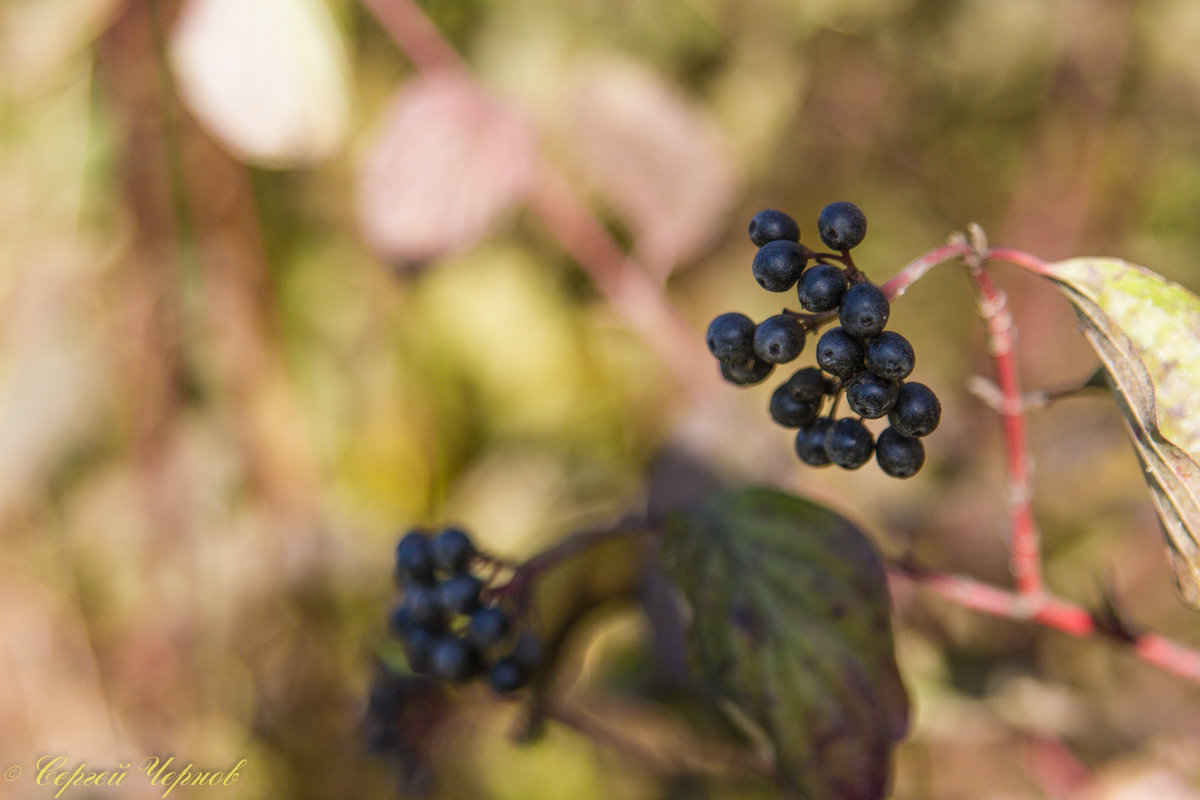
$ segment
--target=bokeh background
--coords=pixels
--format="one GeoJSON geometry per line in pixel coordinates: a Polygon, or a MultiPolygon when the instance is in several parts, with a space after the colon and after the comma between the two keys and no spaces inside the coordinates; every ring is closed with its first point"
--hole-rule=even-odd
{"type": "MultiPolygon", "coordinates": [[[[492,553],[519,560],[578,528],[613,519],[645,502],[645,476],[664,447],[687,449],[733,481],[766,481],[819,499],[859,520],[887,553],[1006,584],[1003,463],[996,416],[965,387],[990,369],[968,282],[953,264],[936,269],[895,305],[891,326],[915,342],[918,378],[936,388],[946,409],[923,473],[909,481],[802,468],[764,412],[770,389],[721,386],[701,344],[707,320],[728,309],[766,317],[781,303],[753,284],[745,224],[760,207],[787,209],[812,243],[818,209],[839,198],[859,203],[871,222],[857,263],[878,282],[973,220],[999,243],[1047,257],[1118,255],[1200,289],[1200,6],[1190,0],[749,0],[425,0],[420,8],[404,0],[5,0],[0,15],[0,755],[27,774],[0,787],[0,797],[51,797],[32,782],[32,762],[50,752],[102,768],[159,753],[217,768],[248,759],[236,789],[177,790],[177,797],[392,797],[395,766],[366,754],[359,724],[390,601],[391,548],[405,525],[457,519],[492,553]]],[[[896,589],[899,660],[916,707],[912,736],[898,750],[895,798],[1200,798],[1200,691],[1108,645],[977,616],[903,584],[896,589]]],[[[1102,394],[1067,399],[1031,417],[1036,499],[1052,589],[1093,607],[1110,600],[1128,621],[1200,645],[1200,618],[1177,602],[1151,504],[1112,402],[1102,394]]],[[[443,797],[519,798],[771,797],[762,781],[690,779],[559,723],[523,748],[508,739],[518,708],[468,690],[428,746],[443,797]]],[[[635,610],[601,619],[578,639],[564,696],[655,745],[657,700],[636,677],[647,653],[645,623],[635,610]]],[[[1062,388],[1085,380],[1097,366],[1066,304],[1048,284],[999,266],[1019,327],[1019,364],[1028,388],[1062,388]]],[[[69,790],[74,797],[158,797],[134,776],[120,790],[69,790]]]]}

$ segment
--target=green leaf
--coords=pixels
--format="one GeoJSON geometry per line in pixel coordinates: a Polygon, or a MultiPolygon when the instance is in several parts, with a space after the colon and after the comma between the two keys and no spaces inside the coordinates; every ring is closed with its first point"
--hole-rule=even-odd
{"type": "Polygon", "coordinates": [[[1115,395],[1134,444],[1167,536],[1168,550],[1182,597],[1191,605],[1200,608],[1200,299],[1183,287],[1137,265],[1108,258],[1081,258],[1046,265],[1045,272],[1072,302],[1083,323],[1086,336],[1099,355],[1112,380],[1115,395]]]}
{"type": "Polygon", "coordinates": [[[689,601],[693,616],[688,649],[700,675],[761,729],[772,746],[780,778],[808,800],[871,800],[885,796],[889,782],[891,750],[907,729],[908,701],[895,661],[886,573],[870,541],[849,521],[814,503],[769,489],[755,488],[719,493],[694,510],[675,513],[668,524],[663,553],[664,565],[689,601]]]}

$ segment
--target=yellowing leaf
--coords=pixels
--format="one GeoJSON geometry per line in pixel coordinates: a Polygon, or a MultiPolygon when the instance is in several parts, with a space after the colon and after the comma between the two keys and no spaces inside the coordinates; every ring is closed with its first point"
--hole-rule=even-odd
{"type": "Polygon", "coordinates": [[[699,673],[741,713],[758,725],[771,743],[780,778],[807,800],[879,800],[888,790],[892,748],[907,730],[908,700],[895,663],[886,577],[882,563],[869,540],[846,519],[813,503],[769,489],[749,489],[718,494],[698,508],[672,517],[663,551],[664,565],[691,604],[693,617],[689,648],[699,673]]]}
{"type": "Polygon", "coordinates": [[[361,166],[358,181],[358,212],[367,241],[377,250],[402,262],[418,263],[468,246],[478,240],[508,207],[521,197],[531,178],[534,160],[533,139],[526,125],[506,108],[454,76],[435,76],[415,80],[399,93],[384,123],[382,133],[361,166]]]}
{"type": "Polygon", "coordinates": [[[1139,266],[1115,259],[1081,258],[1046,265],[1045,274],[1053,279],[1074,305],[1084,325],[1085,334],[1101,358],[1113,382],[1114,393],[1139,456],[1160,517],[1166,530],[1169,553],[1182,596],[1190,604],[1200,608],[1200,299],[1185,288],[1139,266]]]}
{"type": "Polygon", "coordinates": [[[322,0],[187,0],[170,40],[170,60],[184,101],[203,126],[239,159],[260,166],[279,168],[307,165],[329,157],[343,142],[348,128],[347,60],[336,24],[322,0]]]}
{"type": "Polygon", "coordinates": [[[622,62],[605,62],[582,74],[572,87],[568,106],[567,145],[589,181],[621,213],[636,235],[637,254],[658,273],[667,273],[681,261],[701,251],[721,229],[721,221],[735,197],[737,178],[716,125],[702,109],[652,73],[622,62]]]}

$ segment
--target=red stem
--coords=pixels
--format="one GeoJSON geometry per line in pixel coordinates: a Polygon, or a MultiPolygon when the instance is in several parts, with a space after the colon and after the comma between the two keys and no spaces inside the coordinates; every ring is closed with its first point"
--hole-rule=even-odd
{"type": "Polygon", "coordinates": [[[1018,591],[1023,595],[1035,595],[1042,591],[1039,538],[1032,510],[1032,488],[1026,434],[1025,416],[1015,356],[1015,330],[1006,295],[979,262],[970,259],[969,272],[975,286],[988,337],[989,351],[994,361],[1002,400],[999,411],[1003,422],[1007,462],[1011,565],[1018,591]]]}
{"type": "Polygon", "coordinates": [[[1026,252],[1011,248],[990,248],[985,255],[990,260],[998,260],[1015,264],[1038,274],[1046,276],[1050,275],[1047,262],[1026,252]]]}
{"type": "Polygon", "coordinates": [[[881,288],[890,301],[903,295],[910,286],[935,266],[948,260],[964,257],[972,252],[970,247],[965,244],[952,244],[937,248],[917,258],[905,266],[892,278],[883,284],[881,288]]]}
{"type": "Polygon", "coordinates": [[[906,578],[930,589],[955,604],[990,615],[1031,623],[1078,637],[1102,637],[1128,646],[1138,658],[1169,673],[1200,683],[1200,652],[1154,633],[1145,633],[1128,638],[1099,625],[1092,613],[1082,606],[1043,594],[1034,596],[1006,590],[964,576],[928,570],[908,564],[889,564],[889,575],[906,578]]]}

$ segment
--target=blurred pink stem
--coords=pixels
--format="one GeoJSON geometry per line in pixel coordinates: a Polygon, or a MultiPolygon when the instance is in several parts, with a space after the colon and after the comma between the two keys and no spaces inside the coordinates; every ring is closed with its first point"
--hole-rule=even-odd
{"type": "Polygon", "coordinates": [[[398,46],[421,72],[431,72],[443,70],[467,71],[463,61],[451,44],[445,39],[420,6],[411,0],[361,0],[363,4],[387,32],[398,46]]]}
{"type": "Polygon", "coordinates": [[[656,352],[666,369],[672,373],[678,382],[693,391],[694,396],[701,396],[712,388],[717,372],[701,343],[702,338],[698,336],[665,297],[660,286],[652,280],[647,270],[628,256],[564,178],[551,166],[543,164],[528,201],[530,207],[542,220],[564,248],[588,275],[594,285],[656,352]]]}
{"type": "Polygon", "coordinates": [[[1031,623],[1079,637],[1103,637],[1128,646],[1138,658],[1169,673],[1200,683],[1200,652],[1154,633],[1148,633],[1128,636],[1098,624],[1095,616],[1084,607],[1044,594],[1033,596],[1005,590],[964,576],[927,570],[913,565],[891,563],[888,572],[894,578],[904,578],[930,589],[955,604],[991,615],[1031,623]]]}
{"type": "MultiPolygon", "coordinates": [[[[660,285],[652,279],[650,271],[627,254],[571,186],[552,166],[542,161],[527,202],[567,253],[578,263],[604,297],[655,350],[666,370],[697,399],[709,396],[717,383],[717,371],[700,338],[665,296],[660,285]]],[[[414,0],[361,0],[421,73],[451,69],[472,80],[458,54],[414,0]]]]}

